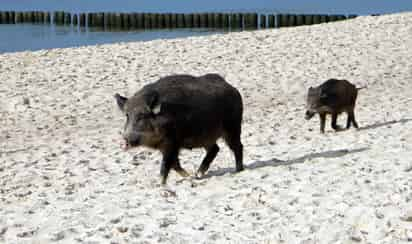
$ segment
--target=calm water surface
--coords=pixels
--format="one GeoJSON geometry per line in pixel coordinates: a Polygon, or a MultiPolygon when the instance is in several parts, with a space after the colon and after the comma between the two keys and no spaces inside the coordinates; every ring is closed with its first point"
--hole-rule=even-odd
{"type": "Polygon", "coordinates": [[[70,26],[58,26],[42,24],[18,24],[16,25],[0,25],[0,53],[13,52],[29,50],[35,50],[70,47],[101,44],[122,42],[141,41],[145,41],[157,39],[167,39],[194,36],[198,36],[224,32],[221,30],[192,29],[136,31],[108,32],[90,29],[71,28],[70,26]]]}

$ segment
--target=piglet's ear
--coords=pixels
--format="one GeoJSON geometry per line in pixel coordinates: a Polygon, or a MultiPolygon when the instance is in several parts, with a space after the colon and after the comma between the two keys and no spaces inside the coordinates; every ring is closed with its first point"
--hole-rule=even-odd
{"type": "Polygon", "coordinates": [[[320,93],[320,98],[327,98],[328,96],[328,94],[321,90],[320,93]]]}
{"type": "Polygon", "coordinates": [[[161,109],[161,103],[159,103],[155,105],[151,111],[152,111],[152,113],[156,115],[160,113],[161,109]]]}
{"type": "Polygon", "coordinates": [[[122,96],[117,93],[114,96],[116,100],[118,106],[121,111],[124,111],[124,106],[128,99],[127,98],[122,96]]]}

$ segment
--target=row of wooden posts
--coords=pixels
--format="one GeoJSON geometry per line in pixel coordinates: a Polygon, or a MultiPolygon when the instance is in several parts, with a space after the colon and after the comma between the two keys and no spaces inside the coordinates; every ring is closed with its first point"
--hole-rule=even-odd
{"type": "Polygon", "coordinates": [[[222,29],[226,28],[239,29],[252,29],[307,25],[323,23],[347,19],[356,17],[356,15],[317,15],[278,14],[238,13],[197,13],[193,14],[173,13],[87,13],[73,14],[61,11],[52,12],[30,11],[26,12],[0,11],[0,24],[39,23],[52,23],[58,25],[69,25],[85,27],[94,27],[109,30],[151,29],[174,28],[217,28],[222,29]]]}

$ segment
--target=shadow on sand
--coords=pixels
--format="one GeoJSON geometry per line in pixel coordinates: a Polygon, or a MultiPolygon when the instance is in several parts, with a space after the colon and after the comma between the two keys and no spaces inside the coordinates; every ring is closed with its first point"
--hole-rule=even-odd
{"type": "Polygon", "coordinates": [[[370,125],[365,126],[358,129],[359,131],[373,129],[390,125],[400,123],[404,124],[405,123],[412,121],[412,119],[401,119],[399,120],[394,120],[386,122],[377,123],[370,125]]]}
{"type": "MultiPolygon", "coordinates": [[[[357,153],[365,151],[370,149],[369,147],[360,148],[351,150],[345,149],[328,151],[317,153],[311,153],[295,159],[287,160],[281,160],[274,158],[269,160],[263,161],[256,161],[248,165],[245,165],[245,169],[255,169],[265,167],[272,167],[289,165],[303,163],[307,160],[318,158],[335,158],[342,157],[349,154],[357,153]]],[[[211,176],[221,176],[227,173],[234,173],[234,168],[223,168],[225,169],[213,170],[208,172],[202,179],[213,177],[211,176]]]]}

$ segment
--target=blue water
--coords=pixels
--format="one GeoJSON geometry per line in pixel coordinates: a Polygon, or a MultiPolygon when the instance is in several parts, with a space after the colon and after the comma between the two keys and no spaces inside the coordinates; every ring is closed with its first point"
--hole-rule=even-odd
{"type": "MultiPolygon", "coordinates": [[[[61,10],[74,13],[107,11],[108,12],[186,12],[248,12],[271,13],[300,13],[346,14],[367,15],[377,13],[381,14],[405,11],[412,11],[412,0],[395,0],[387,1],[365,0],[348,0],[342,1],[320,0],[291,0],[285,1],[263,0],[211,0],[205,1],[191,0],[76,0],[0,0],[0,10],[29,11],[35,10],[44,11],[61,10]]],[[[63,26],[55,27],[51,25],[0,25],[0,53],[28,50],[35,50],[62,47],[67,47],[119,42],[141,41],[191,36],[196,35],[206,35],[220,31],[196,30],[168,30],[137,32],[106,32],[75,29],[63,26]]]]}
{"type": "Polygon", "coordinates": [[[160,30],[140,31],[105,32],[100,30],[73,28],[69,26],[57,26],[44,24],[19,24],[13,25],[9,24],[5,25],[0,25],[0,53],[33,50],[70,47],[101,44],[121,42],[140,41],[145,41],[157,39],[167,39],[192,36],[198,36],[224,32],[217,30],[191,29],[160,30]]]}

